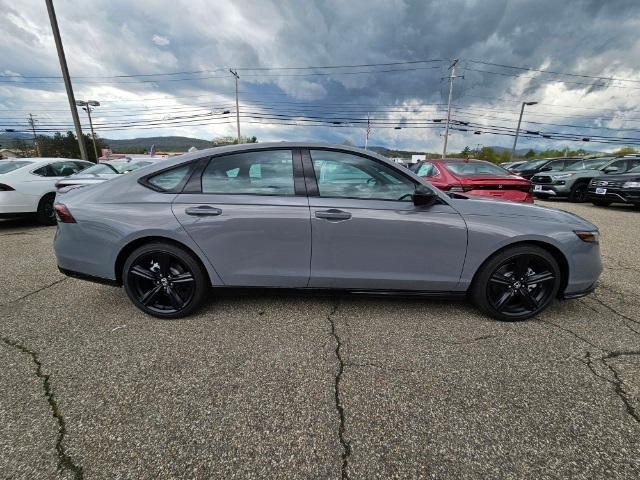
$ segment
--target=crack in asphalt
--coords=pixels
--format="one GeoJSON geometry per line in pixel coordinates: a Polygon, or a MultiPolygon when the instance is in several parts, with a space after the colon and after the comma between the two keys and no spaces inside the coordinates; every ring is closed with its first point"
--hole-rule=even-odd
{"type": "Polygon", "coordinates": [[[42,372],[42,363],[37,352],[30,349],[17,341],[10,339],[6,337],[2,337],[2,341],[9,346],[16,349],[22,353],[30,356],[32,361],[36,365],[35,373],[36,377],[42,380],[43,393],[45,398],[58,425],[58,434],[55,446],[58,459],[58,470],[66,470],[72,473],[75,480],[82,480],[84,476],[82,467],[75,464],[71,457],[66,452],[63,443],[66,432],[66,423],[61,413],[51,385],[50,376],[42,372]]]}
{"type": "Polygon", "coordinates": [[[631,356],[640,355],[640,351],[627,350],[623,351],[616,350],[610,351],[595,344],[586,338],[567,328],[546,320],[539,319],[535,319],[534,322],[550,325],[565,332],[570,334],[590,346],[605,353],[597,360],[610,371],[613,376],[613,380],[597,372],[594,365],[590,351],[585,352],[585,361],[579,360],[586,365],[593,375],[604,380],[613,386],[615,394],[621,399],[627,412],[636,422],[640,423],[640,415],[633,405],[629,397],[629,393],[623,388],[624,382],[615,367],[609,364],[607,360],[624,356],[631,356]]]}
{"type": "Polygon", "coordinates": [[[15,299],[8,301],[10,302],[0,304],[0,308],[1,307],[7,306],[12,303],[18,302],[24,299],[54,286],[67,280],[68,280],[68,277],[64,277],[53,282],[42,287],[32,291],[22,296],[15,299]]]}
{"type": "Polygon", "coordinates": [[[339,424],[338,437],[343,449],[342,458],[341,474],[342,480],[349,480],[348,469],[348,461],[352,451],[350,443],[344,439],[345,427],[345,415],[340,392],[340,384],[345,365],[341,352],[342,342],[337,332],[336,325],[333,317],[336,313],[340,302],[336,302],[327,316],[330,327],[330,333],[336,343],[335,354],[338,364],[338,370],[335,376],[334,393],[336,409],[339,417],[339,424]]]}
{"type": "Polygon", "coordinates": [[[612,385],[616,394],[622,401],[628,414],[637,422],[640,424],[640,414],[632,404],[629,393],[624,388],[624,381],[617,370],[606,360],[614,359],[623,356],[636,356],[640,355],[640,351],[611,351],[597,360],[612,373],[613,380],[597,372],[593,366],[593,361],[590,352],[586,352],[585,359],[585,363],[591,372],[597,377],[604,380],[612,385]]]}

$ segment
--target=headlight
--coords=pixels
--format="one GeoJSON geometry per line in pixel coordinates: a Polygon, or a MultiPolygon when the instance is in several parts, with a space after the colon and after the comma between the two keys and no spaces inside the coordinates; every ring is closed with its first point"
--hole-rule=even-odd
{"type": "Polygon", "coordinates": [[[563,174],[553,175],[552,177],[554,180],[565,179],[569,178],[575,175],[574,173],[566,173],[568,174],[563,174]]]}
{"type": "Polygon", "coordinates": [[[640,181],[628,181],[630,182],[626,182],[623,184],[623,188],[640,188],[640,181]]]}
{"type": "Polygon", "coordinates": [[[599,232],[597,231],[574,231],[575,234],[583,241],[589,243],[599,243],[599,232]]]}

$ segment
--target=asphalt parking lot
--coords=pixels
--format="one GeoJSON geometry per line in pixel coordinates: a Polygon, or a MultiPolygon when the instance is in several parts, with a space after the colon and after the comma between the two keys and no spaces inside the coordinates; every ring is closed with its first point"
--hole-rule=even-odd
{"type": "Polygon", "coordinates": [[[500,323],[483,316],[463,302],[352,297],[282,296],[258,292],[214,298],[201,313],[185,320],[163,322],[146,316],[134,308],[120,289],[64,278],[57,270],[51,246],[55,228],[43,228],[25,220],[0,222],[0,255],[2,266],[0,368],[0,478],[446,478],[514,478],[635,479],[640,477],[640,212],[625,208],[601,208],[557,202],[539,202],[575,212],[600,226],[605,269],[595,293],[583,299],[557,303],[536,320],[519,323],[500,323]]]}

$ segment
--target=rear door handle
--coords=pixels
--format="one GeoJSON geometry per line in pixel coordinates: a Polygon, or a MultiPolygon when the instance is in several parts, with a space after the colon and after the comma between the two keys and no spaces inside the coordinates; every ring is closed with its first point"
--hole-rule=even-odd
{"type": "Polygon", "coordinates": [[[347,220],[351,218],[351,213],[347,212],[337,209],[331,209],[324,211],[316,211],[315,214],[316,217],[319,218],[338,221],[343,220],[347,220]]]}
{"type": "Polygon", "coordinates": [[[185,214],[196,216],[217,216],[222,214],[222,210],[218,208],[204,205],[205,206],[189,207],[185,210],[185,214]]]}

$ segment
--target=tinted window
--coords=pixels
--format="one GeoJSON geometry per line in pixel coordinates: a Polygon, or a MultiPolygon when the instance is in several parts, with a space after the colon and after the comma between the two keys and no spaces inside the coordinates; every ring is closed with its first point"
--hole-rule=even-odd
{"type": "Polygon", "coordinates": [[[0,174],[2,174],[7,173],[22,167],[29,165],[32,162],[22,161],[3,161],[1,162],[0,163],[0,174]]]}
{"type": "Polygon", "coordinates": [[[459,176],[482,175],[497,175],[501,176],[510,175],[510,173],[498,166],[488,162],[478,161],[471,161],[467,162],[446,162],[446,168],[454,174],[459,176]]]}
{"type": "Polygon", "coordinates": [[[579,161],[571,165],[571,170],[581,170],[598,169],[607,164],[611,160],[607,159],[602,160],[596,159],[591,160],[587,160],[579,161]]]}
{"type": "Polygon", "coordinates": [[[272,150],[241,153],[212,158],[202,175],[202,193],[273,195],[295,195],[292,155],[291,150],[272,150]]]}
{"type": "Polygon", "coordinates": [[[62,176],[66,176],[71,175],[80,171],[84,166],[84,164],[82,168],[75,162],[71,161],[67,161],[63,162],[57,162],[50,164],[50,175],[45,176],[55,176],[53,177],[62,176]]]}
{"type": "Polygon", "coordinates": [[[549,162],[545,166],[544,164],[544,169],[547,171],[561,171],[564,169],[565,165],[565,161],[563,160],[557,160],[549,162]]]}
{"type": "Polygon", "coordinates": [[[424,163],[422,164],[421,164],[416,173],[419,176],[424,176],[429,177],[437,175],[439,173],[438,171],[433,164],[429,163],[424,163]]]}
{"type": "Polygon", "coordinates": [[[312,150],[311,155],[321,197],[357,198],[362,199],[399,200],[410,200],[410,195],[414,193],[415,186],[413,182],[399,172],[381,163],[367,158],[340,152],[312,150]]]}
{"type": "Polygon", "coordinates": [[[548,161],[546,160],[535,160],[537,161],[533,161],[527,162],[513,169],[516,171],[519,171],[532,170],[537,168],[543,165],[548,161]]]}
{"type": "Polygon", "coordinates": [[[115,174],[119,172],[111,165],[103,163],[101,164],[97,164],[86,169],[82,171],[82,173],[91,174],[115,174]]]}
{"type": "Polygon", "coordinates": [[[170,191],[178,187],[190,170],[190,165],[187,164],[168,170],[149,178],[148,183],[166,191],[170,191]]]}

